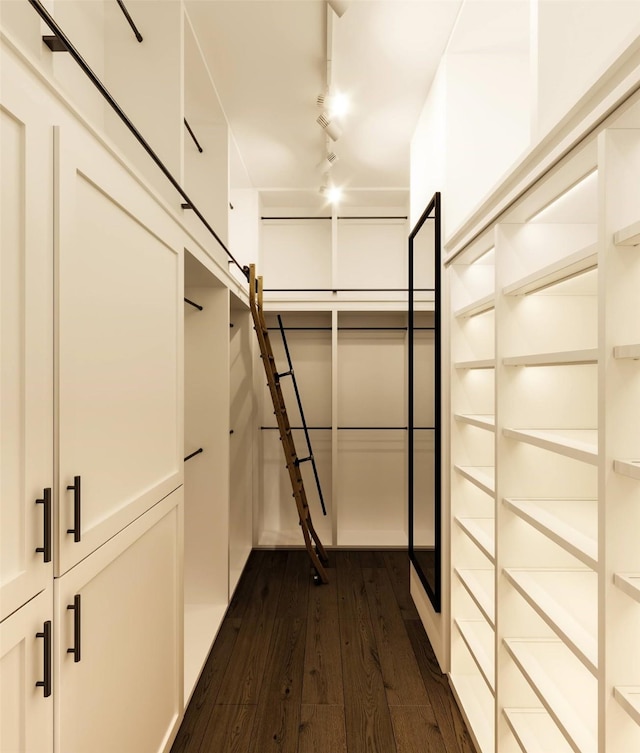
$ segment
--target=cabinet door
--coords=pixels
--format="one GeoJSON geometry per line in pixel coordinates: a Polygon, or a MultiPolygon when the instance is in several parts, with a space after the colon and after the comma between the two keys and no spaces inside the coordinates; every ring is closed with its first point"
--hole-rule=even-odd
{"type": "Polygon", "coordinates": [[[13,67],[12,59],[7,56],[2,62],[0,121],[0,217],[0,487],[0,620],[10,614],[44,588],[51,579],[51,564],[45,562],[44,541],[45,500],[53,485],[53,281],[52,190],[52,129],[44,124],[41,109],[29,98],[22,80],[13,67]]]}
{"type": "Polygon", "coordinates": [[[56,621],[56,752],[63,753],[153,753],[163,750],[179,719],[182,708],[182,577],[180,551],[182,532],[182,489],[178,489],[55,582],[56,621]]]}
{"type": "Polygon", "coordinates": [[[164,210],[105,149],[83,131],[67,126],[56,132],[57,216],[56,258],[57,268],[56,304],[59,477],[59,558],[56,573],[62,574],[181,483],[182,463],[180,355],[182,322],[180,237],[177,225],[164,210]]]}
{"type": "Polygon", "coordinates": [[[51,666],[51,642],[52,589],[46,589],[0,624],[0,750],[4,753],[50,753],[53,749],[53,697],[50,690],[51,666]]]}

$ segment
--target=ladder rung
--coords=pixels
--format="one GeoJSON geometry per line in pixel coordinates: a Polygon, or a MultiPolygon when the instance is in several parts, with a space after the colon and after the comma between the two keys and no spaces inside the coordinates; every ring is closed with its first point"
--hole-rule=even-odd
{"type": "Polygon", "coordinates": [[[294,462],[299,465],[299,464],[313,460],[313,456],[311,454],[310,456],[303,458],[298,459],[294,462]]]}
{"type": "Polygon", "coordinates": [[[280,378],[293,375],[293,370],[290,370],[285,372],[277,374],[278,378],[280,378]]]}

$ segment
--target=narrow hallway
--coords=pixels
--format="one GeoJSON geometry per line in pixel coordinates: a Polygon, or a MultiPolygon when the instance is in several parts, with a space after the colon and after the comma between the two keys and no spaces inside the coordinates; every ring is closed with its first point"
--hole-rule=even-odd
{"type": "Polygon", "coordinates": [[[335,551],[330,554],[329,585],[315,587],[312,582],[308,558],[304,550],[277,551],[253,550],[173,745],[172,753],[473,753],[473,747],[445,677],[441,672],[410,596],[408,559],[405,551],[335,551]]]}

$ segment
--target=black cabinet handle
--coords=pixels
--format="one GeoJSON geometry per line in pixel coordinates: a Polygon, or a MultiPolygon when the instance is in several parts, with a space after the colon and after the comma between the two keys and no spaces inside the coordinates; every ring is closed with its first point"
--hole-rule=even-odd
{"type": "Polygon", "coordinates": [[[74,542],[79,542],[81,539],[81,476],[74,476],[74,484],[67,486],[67,490],[73,490],[74,494],[74,527],[67,530],[67,534],[74,534],[74,542]]]}
{"type": "Polygon", "coordinates": [[[74,662],[80,662],[81,658],[81,597],[79,593],[74,596],[74,603],[71,605],[67,605],[67,610],[74,610],[74,643],[73,647],[67,649],[67,653],[72,653],[74,656],[74,662]]]}
{"type": "Polygon", "coordinates": [[[43,623],[43,632],[37,632],[35,637],[44,639],[44,680],[36,682],[36,687],[42,687],[44,698],[51,696],[52,662],[52,634],[51,630],[52,622],[49,620],[43,623]]]}
{"type": "Polygon", "coordinates": [[[52,526],[52,501],[51,488],[43,488],[43,499],[36,499],[36,504],[43,504],[44,520],[44,539],[42,547],[37,547],[35,551],[44,555],[43,559],[45,563],[51,562],[52,526]]]}

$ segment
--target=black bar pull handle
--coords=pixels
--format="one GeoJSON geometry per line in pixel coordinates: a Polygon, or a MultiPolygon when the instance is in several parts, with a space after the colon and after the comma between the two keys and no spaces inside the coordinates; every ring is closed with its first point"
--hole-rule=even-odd
{"type": "Polygon", "coordinates": [[[36,499],[36,504],[42,504],[44,515],[44,539],[42,547],[36,547],[35,552],[44,554],[43,559],[45,563],[51,562],[52,530],[52,492],[51,488],[43,488],[43,499],[36,499]]]}
{"type": "Polygon", "coordinates": [[[81,476],[74,476],[74,481],[73,485],[68,485],[67,490],[74,492],[74,524],[73,528],[67,529],[67,534],[74,534],[74,542],[79,542],[81,539],[81,476]]]}
{"type": "Polygon", "coordinates": [[[44,656],[43,671],[44,679],[35,683],[36,687],[43,687],[43,695],[45,698],[51,696],[52,664],[52,633],[51,629],[52,623],[48,620],[43,623],[43,632],[36,632],[36,638],[44,638],[44,656]]]}
{"type": "Polygon", "coordinates": [[[74,596],[74,603],[71,605],[67,605],[67,610],[74,610],[74,643],[73,647],[67,649],[67,653],[72,653],[74,656],[74,662],[80,662],[81,658],[81,597],[79,593],[74,596]]]}

